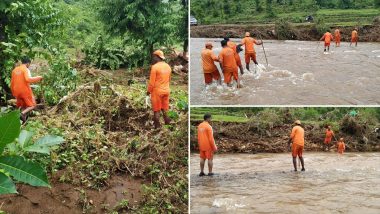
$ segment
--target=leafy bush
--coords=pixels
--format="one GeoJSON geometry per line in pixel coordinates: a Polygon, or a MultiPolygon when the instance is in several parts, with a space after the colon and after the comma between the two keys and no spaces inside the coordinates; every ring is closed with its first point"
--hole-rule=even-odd
{"type": "Polygon", "coordinates": [[[285,39],[294,39],[295,37],[295,33],[294,35],[293,29],[290,23],[288,22],[284,19],[279,19],[275,24],[275,31],[278,39],[282,40],[285,39]]]}
{"type": "Polygon", "coordinates": [[[20,131],[21,124],[19,119],[20,115],[20,111],[13,111],[0,117],[0,129],[5,131],[0,132],[0,194],[17,193],[16,187],[10,177],[13,177],[15,180],[29,184],[33,186],[41,186],[50,187],[45,169],[40,165],[29,160],[22,156],[27,152],[33,152],[49,154],[51,145],[52,146],[60,144],[64,141],[61,137],[51,136],[46,136],[37,140],[35,144],[31,143],[32,133],[27,131],[20,131]],[[17,143],[14,142],[17,137],[17,143]]]}
{"type": "Polygon", "coordinates": [[[43,73],[44,78],[41,84],[37,85],[36,90],[36,94],[40,95],[48,105],[54,105],[58,103],[61,98],[65,96],[71,91],[75,90],[78,80],[77,70],[70,65],[68,56],[62,51],[56,51],[53,55],[49,60],[49,66],[42,69],[45,69],[43,73]]]}
{"type": "Polygon", "coordinates": [[[329,29],[330,31],[330,27],[326,24],[325,24],[323,20],[319,20],[315,26],[316,29],[318,33],[322,35],[328,31],[329,29]]]}
{"type": "Polygon", "coordinates": [[[56,40],[50,40],[60,34],[61,27],[66,24],[66,20],[61,20],[61,11],[54,7],[51,1],[43,0],[41,1],[1,1],[0,6],[0,12],[1,16],[0,21],[0,93],[3,97],[1,97],[5,100],[5,95],[10,94],[9,84],[10,86],[10,72],[22,55],[27,55],[32,58],[42,50],[41,48],[47,48],[56,40]]]}
{"type": "Polygon", "coordinates": [[[111,69],[113,70],[118,69],[121,67],[129,67],[129,68],[141,66],[145,57],[141,47],[143,47],[138,44],[130,46],[124,45],[121,41],[117,41],[108,39],[106,41],[101,35],[90,45],[86,45],[83,50],[85,54],[85,63],[92,65],[100,69],[111,69]]]}

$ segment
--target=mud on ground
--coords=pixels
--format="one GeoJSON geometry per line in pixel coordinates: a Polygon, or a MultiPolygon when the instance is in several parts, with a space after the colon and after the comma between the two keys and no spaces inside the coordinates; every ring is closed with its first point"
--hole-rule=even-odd
{"type": "Polygon", "coordinates": [[[182,83],[183,76],[188,75],[174,73],[172,81],[171,111],[176,112],[177,116],[173,120],[171,125],[164,127],[160,130],[153,130],[152,118],[153,114],[150,107],[145,100],[147,71],[142,69],[133,72],[123,71],[104,71],[86,67],[79,67],[81,84],[77,89],[61,99],[57,105],[52,107],[42,106],[36,111],[37,116],[30,117],[28,124],[38,136],[49,134],[59,134],[65,138],[65,142],[46,159],[49,163],[47,167],[52,188],[39,188],[21,184],[17,185],[18,194],[0,196],[0,209],[9,213],[109,213],[115,210],[119,213],[142,212],[166,212],[181,213],[187,211],[187,144],[188,140],[187,129],[187,110],[177,108],[177,102],[183,97],[187,97],[187,86],[182,83]]]}

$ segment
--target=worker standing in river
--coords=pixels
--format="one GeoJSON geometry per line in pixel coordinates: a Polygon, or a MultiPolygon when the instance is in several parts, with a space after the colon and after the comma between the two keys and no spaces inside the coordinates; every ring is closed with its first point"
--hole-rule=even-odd
{"type": "Polygon", "coordinates": [[[339,154],[343,154],[343,153],[345,150],[345,146],[344,139],[342,138],[340,138],[338,143],[337,144],[338,152],[339,154]]]}
{"type": "Polygon", "coordinates": [[[153,54],[151,71],[150,72],[150,78],[147,91],[147,95],[151,95],[151,101],[154,114],[153,122],[156,130],[161,127],[160,122],[160,114],[162,111],[163,115],[164,121],[166,125],[170,124],[170,119],[167,114],[169,107],[170,85],[171,73],[172,71],[170,65],[163,61],[165,60],[164,53],[160,50],[156,50],[153,54]]]}
{"type": "Polygon", "coordinates": [[[227,40],[223,40],[222,39],[221,44],[223,48],[221,52],[219,54],[219,58],[220,66],[222,70],[224,77],[224,82],[229,86],[231,86],[232,81],[232,77],[236,80],[237,84],[237,88],[240,88],[240,80],[238,76],[238,62],[240,58],[239,57],[236,51],[235,51],[231,48],[227,46],[227,40]]]}
{"type": "Polygon", "coordinates": [[[340,47],[341,37],[340,31],[337,27],[337,29],[335,29],[334,35],[335,39],[336,47],[340,47]]]}
{"type": "Polygon", "coordinates": [[[234,50],[235,52],[236,54],[237,52],[238,61],[237,59],[237,64],[240,70],[241,75],[245,74],[244,73],[242,65],[241,60],[239,53],[237,49],[238,49],[238,46],[232,41],[231,41],[229,37],[226,37],[223,39],[227,41],[227,46],[234,50]]]}
{"type": "Polygon", "coordinates": [[[29,69],[31,62],[30,58],[25,57],[21,59],[22,64],[13,69],[11,76],[11,90],[12,94],[16,99],[16,103],[17,107],[21,109],[21,119],[23,124],[26,122],[28,113],[36,108],[36,103],[34,95],[30,85],[31,84],[40,82],[44,78],[41,76],[32,77],[29,69]]]}
{"type": "Polygon", "coordinates": [[[331,129],[331,126],[327,126],[326,133],[325,131],[324,147],[324,151],[326,151],[326,147],[325,149],[326,146],[328,151],[330,150],[330,144],[332,141],[333,136],[334,138],[334,133],[331,129]]]}
{"type": "Polygon", "coordinates": [[[331,41],[333,40],[333,37],[331,33],[330,34],[330,30],[329,30],[321,37],[320,41],[324,40],[324,52],[329,51],[331,41]]]}
{"type": "Polygon", "coordinates": [[[241,44],[245,46],[245,56],[246,68],[249,72],[249,66],[251,58],[255,65],[258,65],[256,58],[256,53],[254,47],[255,43],[256,45],[260,45],[263,43],[251,37],[249,32],[246,32],[245,34],[245,38],[242,39],[241,44]]]}
{"type": "Polygon", "coordinates": [[[205,44],[205,48],[206,49],[202,50],[201,55],[203,70],[205,79],[205,83],[206,85],[211,84],[213,80],[216,80],[220,86],[221,82],[221,77],[219,71],[217,67],[214,63],[219,61],[218,57],[213,53],[212,49],[213,47],[211,43],[207,43],[205,44]]]}
{"type": "Polygon", "coordinates": [[[355,43],[355,48],[357,46],[358,40],[358,32],[356,27],[352,32],[351,35],[351,41],[350,45],[351,47],[352,43],[355,43]]]}
{"type": "Polygon", "coordinates": [[[303,155],[304,143],[304,129],[302,128],[300,120],[296,120],[294,123],[294,127],[292,129],[289,141],[288,142],[289,147],[292,142],[291,148],[293,161],[294,171],[297,171],[297,162],[296,160],[297,156],[299,157],[302,167],[301,171],[305,171],[303,155]]]}
{"type": "Polygon", "coordinates": [[[211,114],[205,114],[204,116],[204,120],[198,127],[198,143],[200,154],[200,165],[201,171],[199,175],[200,176],[205,176],[204,169],[205,162],[207,159],[208,163],[208,167],[209,171],[208,175],[211,176],[215,174],[212,172],[213,164],[213,155],[216,150],[217,152],[217,149],[213,135],[213,130],[210,124],[211,120],[211,114]]]}

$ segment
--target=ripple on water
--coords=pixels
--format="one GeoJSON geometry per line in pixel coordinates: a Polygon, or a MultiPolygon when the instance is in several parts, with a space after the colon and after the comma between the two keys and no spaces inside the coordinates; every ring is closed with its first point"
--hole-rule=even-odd
{"type": "Polygon", "coordinates": [[[314,75],[313,73],[304,73],[302,76],[302,80],[307,81],[314,81],[315,80],[314,75]]]}

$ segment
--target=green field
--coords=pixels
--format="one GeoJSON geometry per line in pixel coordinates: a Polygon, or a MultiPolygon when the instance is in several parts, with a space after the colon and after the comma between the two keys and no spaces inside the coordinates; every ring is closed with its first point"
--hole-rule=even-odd
{"type": "Polygon", "coordinates": [[[195,16],[201,24],[272,24],[279,19],[284,19],[289,22],[294,23],[307,23],[305,19],[308,15],[313,16],[314,22],[327,24],[333,26],[343,26],[368,25],[372,24],[375,17],[380,16],[380,9],[375,7],[375,1],[370,0],[352,1],[347,5],[342,5],[341,1],[284,1],[271,1],[271,13],[268,9],[268,1],[247,1],[243,0],[235,1],[218,1],[210,0],[206,1],[194,0],[191,3],[191,14],[195,16]],[[256,3],[259,2],[259,10],[256,3]]]}

